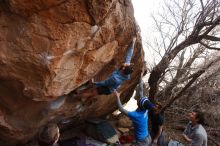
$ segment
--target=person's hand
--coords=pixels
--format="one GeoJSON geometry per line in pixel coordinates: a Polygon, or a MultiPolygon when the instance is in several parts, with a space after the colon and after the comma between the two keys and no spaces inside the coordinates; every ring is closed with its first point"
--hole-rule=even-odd
{"type": "Polygon", "coordinates": [[[123,63],[123,65],[124,67],[129,66],[130,66],[130,63],[123,63]]]}
{"type": "Polygon", "coordinates": [[[193,140],[191,139],[187,136],[188,135],[183,134],[182,134],[184,138],[186,141],[191,142],[193,140]]]}
{"type": "Polygon", "coordinates": [[[154,139],[153,142],[155,144],[157,144],[158,140],[159,139],[154,139]]]}
{"type": "Polygon", "coordinates": [[[136,35],[140,34],[139,35],[141,34],[141,30],[139,28],[136,34],[136,35]]]}
{"type": "Polygon", "coordinates": [[[94,78],[93,78],[89,80],[88,83],[90,85],[94,84],[94,78]]]}
{"type": "Polygon", "coordinates": [[[133,40],[132,40],[134,44],[136,41],[136,37],[133,37],[133,40]]]}
{"type": "Polygon", "coordinates": [[[120,93],[118,92],[116,91],[118,90],[114,90],[114,95],[115,93],[116,97],[120,97],[120,93]]]}
{"type": "Polygon", "coordinates": [[[145,73],[144,67],[142,67],[141,74],[141,79],[144,75],[144,71],[145,73]]]}

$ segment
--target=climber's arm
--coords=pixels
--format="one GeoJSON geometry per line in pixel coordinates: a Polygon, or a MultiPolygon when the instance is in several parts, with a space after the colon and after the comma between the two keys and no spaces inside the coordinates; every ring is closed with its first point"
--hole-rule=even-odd
{"type": "Polygon", "coordinates": [[[120,95],[115,89],[114,94],[116,95],[118,107],[119,108],[119,112],[120,110],[123,114],[128,115],[128,111],[124,109],[122,104],[120,100],[120,95]]]}
{"type": "Polygon", "coordinates": [[[133,40],[131,45],[130,45],[128,50],[127,53],[124,65],[127,66],[125,65],[130,65],[131,60],[132,58],[134,47],[136,41],[136,37],[133,37],[133,40]]]}

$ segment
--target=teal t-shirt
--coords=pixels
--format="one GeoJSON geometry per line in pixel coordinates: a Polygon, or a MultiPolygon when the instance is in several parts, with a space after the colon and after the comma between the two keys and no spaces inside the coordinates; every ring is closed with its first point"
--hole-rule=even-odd
{"type": "Polygon", "coordinates": [[[135,135],[136,140],[143,140],[149,135],[148,128],[148,110],[135,110],[137,111],[129,112],[128,111],[128,116],[131,120],[133,123],[135,135]]]}

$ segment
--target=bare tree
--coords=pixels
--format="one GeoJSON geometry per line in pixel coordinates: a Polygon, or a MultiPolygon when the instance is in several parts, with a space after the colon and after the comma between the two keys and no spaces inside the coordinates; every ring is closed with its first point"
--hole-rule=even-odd
{"type": "Polygon", "coordinates": [[[161,37],[155,41],[158,47],[162,48],[164,50],[164,54],[162,58],[159,63],[154,66],[151,72],[148,82],[150,87],[149,93],[149,97],[153,102],[155,99],[155,97],[162,96],[165,98],[167,98],[171,96],[173,92],[172,92],[178,85],[179,93],[175,92],[176,96],[180,96],[203,74],[211,66],[204,67],[201,69],[193,69],[193,65],[196,59],[200,57],[207,49],[216,50],[220,50],[219,46],[218,44],[220,40],[218,32],[220,21],[220,5],[219,0],[206,0],[208,1],[189,0],[177,1],[170,0],[166,1],[164,10],[168,10],[168,13],[160,15],[160,22],[155,18],[156,25],[161,37]],[[185,53],[190,50],[194,50],[193,51],[191,56],[187,61],[185,53]],[[173,62],[179,58],[178,65],[172,68],[173,62]],[[165,88],[161,89],[158,87],[164,82],[165,84],[165,88]],[[168,81],[166,77],[168,73],[170,73],[168,81]],[[161,43],[158,43],[160,39],[161,41],[161,43]]]}
{"type": "MultiPolygon", "coordinates": [[[[155,51],[161,59],[159,62],[154,65],[150,73],[148,81],[149,85],[149,97],[151,101],[158,100],[163,103],[163,107],[161,111],[178,115],[179,119],[184,119],[184,113],[198,107],[204,109],[208,107],[217,107],[219,102],[215,100],[220,96],[220,18],[220,0],[166,0],[164,6],[161,10],[159,17],[154,16],[157,31],[159,35],[153,40],[153,43],[147,42],[147,46],[155,51]]],[[[219,135],[214,128],[214,126],[219,127],[219,120],[215,116],[219,117],[220,113],[220,109],[215,113],[207,113],[212,120],[208,126],[209,140],[213,139],[213,145],[219,145],[220,141],[216,139],[219,135]]]]}

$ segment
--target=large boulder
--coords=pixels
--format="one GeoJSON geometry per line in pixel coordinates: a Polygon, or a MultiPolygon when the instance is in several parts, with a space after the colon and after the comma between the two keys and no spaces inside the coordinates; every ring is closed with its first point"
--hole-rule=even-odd
{"type": "MultiPolygon", "coordinates": [[[[104,79],[123,63],[127,48],[133,37],[137,32],[137,26],[133,14],[133,8],[130,0],[43,0],[0,0],[0,100],[0,140],[10,145],[24,143],[30,140],[36,135],[40,128],[49,122],[59,122],[69,118],[79,120],[106,115],[114,111],[117,107],[114,95],[102,96],[98,96],[96,102],[90,106],[82,104],[79,100],[69,99],[63,100],[60,96],[67,95],[72,91],[81,86],[93,77],[96,81],[104,79]],[[63,105],[53,109],[48,108],[55,101],[63,105]]],[[[138,41],[136,44],[132,61],[135,65],[135,70],[130,80],[125,82],[120,88],[122,95],[121,99],[124,103],[129,100],[138,81],[138,76],[143,65],[143,53],[140,36],[138,36],[138,41]]]]}

